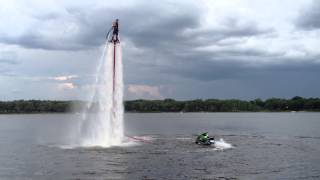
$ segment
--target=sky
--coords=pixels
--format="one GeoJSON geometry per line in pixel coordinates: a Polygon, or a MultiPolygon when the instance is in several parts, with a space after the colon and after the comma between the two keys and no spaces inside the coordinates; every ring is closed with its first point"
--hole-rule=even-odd
{"type": "Polygon", "coordinates": [[[172,98],[181,100],[218,98],[223,99],[237,98],[246,100],[258,98],[291,98],[295,96],[312,97],[320,97],[320,0],[174,0],[128,0],[124,1],[108,0],[9,0],[0,0],[0,100],[33,99],[66,100],[85,99],[93,87],[96,66],[101,55],[107,32],[115,18],[120,19],[120,35],[123,52],[125,91],[125,99],[157,99],[172,98]]]}

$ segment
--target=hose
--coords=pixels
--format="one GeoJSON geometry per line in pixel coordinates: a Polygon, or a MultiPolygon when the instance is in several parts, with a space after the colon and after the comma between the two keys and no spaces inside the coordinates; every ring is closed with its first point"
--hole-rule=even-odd
{"type": "Polygon", "coordinates": [[[140,138],[139,138],[132,136],[125,135],[126,137],[134,140],[139,141],[150,144],[153,144],[152,141],[140,138]]]}

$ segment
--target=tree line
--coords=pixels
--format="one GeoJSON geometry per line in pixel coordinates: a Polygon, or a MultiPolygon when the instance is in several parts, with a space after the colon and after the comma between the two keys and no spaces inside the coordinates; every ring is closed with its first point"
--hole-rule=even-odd
{"type": "Polygon", "coordinates": [[[133,112],[251,112],[270,111],[274,112],[281,111],[320,111],[320,98],[305,98],[297,96],[291,99],[271,98],[266,100],[256,99],[247,101],[243,100],[233,99],[222,100],[218,99],[207,99],[205,100],[199,99],[187,101],[177,101],[172,99],[158,100],[137,100],[129,101],[125,102],[125,107],[126,111],[133,112]]]}
{"type": "Polygon", "coordinates": [[[55,113],[70,112],[71,108],[71,101],[59,101],[39,100],[17,100],[13,101],[0,101],[0,113],[50,113],[55,113]]]}
{"type": "MultiPolygon", "coordinates": [[[[173,99],[155,100],[132,100],[124,102],[125,110],[128,112],[263,112],[297,111],[320,111],[320,98],[305,98],[297,96],[290,99],[272,98],[264,100],[260,99],[248,100],[249,101],[234,99],[228,99],[224,100],[216,99],[208,99],[204,100],[200,99],[183,101],[178,101],[173,99]]],[[[82,101],[64,101],[20,100],[14,101],[0,101],[0,113],[53,113],[76,112],[80,112],[82,108],[73,108],[76,107],[84,107],[86,102],[82,101]]]]}

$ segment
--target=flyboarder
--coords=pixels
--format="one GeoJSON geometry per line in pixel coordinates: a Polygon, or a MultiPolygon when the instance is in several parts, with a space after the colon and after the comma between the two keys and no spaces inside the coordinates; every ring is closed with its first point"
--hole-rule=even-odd
{"type": "Polygon", "coordinates": [[[112,31],[113,29],[112,37],[110,41],[111,42],[119,42],[118,36],[119,30],[119,21],[117,18],[112,24],[112,31]]]}
{"type": "Polygon", "coordinates": [[[116,49],[119,43],[120,43],[118,35],[119,31],[119,20],[117,19],[114,21],[113,21],[111,29],[108,32],[106,36],[107,41],[111,43],[112,43],[113,47],[113,92],[115,92],[116,80],[116,58],[117,54],[115,53],[117,52],[116,49]],[[111,31],[112,29],[112,35],[110,40],[107,39],[109,39],[109,35],[111,31]]]}

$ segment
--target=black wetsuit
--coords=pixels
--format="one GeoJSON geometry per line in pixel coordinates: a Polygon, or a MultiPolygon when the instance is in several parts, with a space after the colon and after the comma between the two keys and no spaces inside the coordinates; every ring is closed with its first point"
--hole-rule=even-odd
{"type": "Polygon", "coordinates": [[[113,34],[111,42],[112,41],[119,42],[118,36],[119,30],[118,26],[118,22],[116,22],[118,21],[114,22],[113,29],[113,34]]]}
{"type": "Polygon", "coordinates": [[[115,22],[115,26],[113,28],[113,35],[118,35],[119,30],[118,27],[118,22],[115,22]]]}

